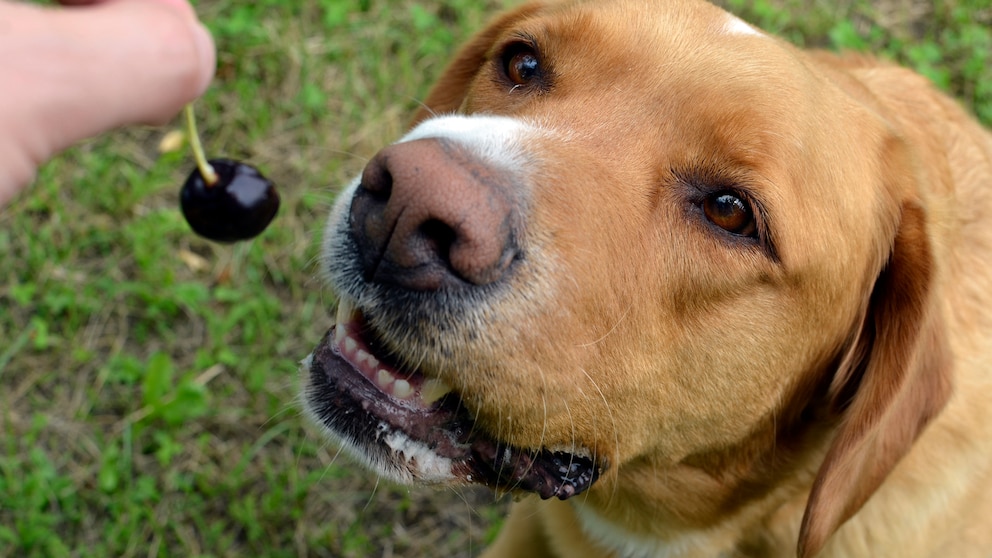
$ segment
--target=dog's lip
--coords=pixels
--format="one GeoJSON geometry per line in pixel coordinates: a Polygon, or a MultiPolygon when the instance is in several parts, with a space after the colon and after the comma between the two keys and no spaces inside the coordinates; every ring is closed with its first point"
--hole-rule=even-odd
{"type": "Polygon", "coordinates": [[[309,358],[311,385],[307,403],[320,421],[346,438],[355,433],[349,441],[353,447],[363,448],[367,454],[384,453],[396,468],[419,468],[408,471],[410,477],[425,480],[481,483],[498,489],[518,489],[536,493],[542,497],[565,499],[585,491],[599,477],[602,466],[583,451],[569,452],[548,449],[528,450],[502,443],[480,430],[456,393],[443,380],[404,370],[378,355],[363,337],[364,323],[359,312],[345,299],[339,303],[338,322],[325,336],[309,358]],[[389,443],[397,437],[403,438],[403,444],[389,443]],[[333,413],[321,407],[335,406],[333,413]],[[434,468],[428,471],[422,469],[428,464],[434,468]],[[416,456],[402,454],[415,450],[416,456]]]}
{"type": "Polygon", "coordinates": [[[405,371],[376,355],[376,351],[372,349],[362,336],[363,322],[361,315],[348,300],[339,302],[332,339],[337,353],[370,382],[397,404],[417,409],[429,409],[453,390],[443,379],[427,378],[417,371],[405,371]]]}
{"type": "MultiPolygon", "coordinates": [[[[463,460],[467,450],[466,442],[468,425],[461,422],[453,402],[440,401],[428,406],[416,397],[401,399],[393,396],[362,370],[366,366],[348,359],[340,348],[343,343],[335,342],[337,325],[325,335],[310,357],[311,384],[318,390],[311,390],[310,407],[323,404],[332,405],[357,425],[363,423],[372,428],[354,428],[360,432],[375,432],[379,442],[390,430],[400,432],[410,439],[421,442],[442,459],[463,460]]],[[[327,424],[332,428],[345,426],[340,424],[327,424]]],[[[417,382],[411,375],[406,381],[417,382]]],[[[318,417],[327,414],[317,410],[318,417]]],[[[452,474],[444,471],[440,477],[452,474]]]]}

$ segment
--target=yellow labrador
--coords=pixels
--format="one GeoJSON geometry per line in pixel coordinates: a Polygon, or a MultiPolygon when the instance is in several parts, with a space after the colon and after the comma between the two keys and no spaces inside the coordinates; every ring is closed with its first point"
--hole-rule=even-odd
{"type": "Polygon", "coordinates": [[[376,472],[399,481],[445,485],[480,483],[520,496],[488,557],[627,557],[812,556],[858,557],[987,556],[992,552],[992,136],[917,74],[867,58],[803,52],[702,1],[579,0],[528,4],[499,17],[458,52],[405,137],[382,150],[340,197],[327,225],[324,266],[340,301],[336,324],[306,362],[306,405],[314,419],[376,472]]]}

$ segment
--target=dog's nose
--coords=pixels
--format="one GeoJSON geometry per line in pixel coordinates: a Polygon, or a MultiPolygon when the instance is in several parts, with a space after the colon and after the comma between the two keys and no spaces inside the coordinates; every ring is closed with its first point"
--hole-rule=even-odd
{"type": "Polygon", "coordinates": [[[504,276],[519,252],[516,243],[518,207],[513,181],[472,155],[463,147],[448,139],[430,138],[395,144],[380,151],[365,168],[350,209],[350,226],[359,250],[363,274],[368,281],[392,284],[418,291],[428,291],[494,283],[504,276]]]}

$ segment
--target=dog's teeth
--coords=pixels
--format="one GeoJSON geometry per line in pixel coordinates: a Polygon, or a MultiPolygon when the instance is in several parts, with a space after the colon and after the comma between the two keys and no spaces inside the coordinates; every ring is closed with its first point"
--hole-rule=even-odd
{"type": "Polygon", "coordinates": [[[349,356],[355,354],[358,347],[357,341],[351,337],[347,337],[344,339],[343,348],[344,350],[349,356]]]}
{"type": "Polygon", "coordinates": [[[377,373],[376,378],[377,383],[381,388],[385,388],[389,386],[395,379],[388,371],[384,369],[380,369],[377,373]]]}
{"type": "Polygon", "coordinates": [[[335,320],[339,327],[340,326],[352,320],[354,313],[354,304],[350,299],[342,298],[339,300],[335,320]]]}
{"type": "Polygon", "coordinates": [[[424,381],[420,389],[420,398],[426,405],[430,405],[437,401],[453,390],[452,388],[442,381],[438,379],[431,378],[424,381]]]}
{"type": "Polygon", "coordinates": [[[399,379],[394,382],[393,387],[393,395],[398,398],[402,399],[406,399],[412,395],[414,391],[409,382],[405,380],[399,379]]]}
{"type": "Polygon", "coordinates": [[[339,301],[335,317],[336,326],[335,324],[334,342],[340,344],[350,333],[349,325],[354,319],[355,312],[353,303],[349,299],[343,298],[339,301]]]}
{"type": "Polygon", "coordinates": [[[371,369],[375,369],[375,366],[368,365],[369,359],[373,357],[365,350],[360,349],[356,351],[355,361],[360,365],[367,365],[371,369]]]}

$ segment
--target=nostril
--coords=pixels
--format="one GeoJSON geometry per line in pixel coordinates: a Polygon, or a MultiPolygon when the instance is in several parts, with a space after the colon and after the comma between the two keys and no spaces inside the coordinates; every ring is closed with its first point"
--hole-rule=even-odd
{"type": "Polygon", "coordinates": [[[384,157],[378,156],[367,165],[363,171],[360,183],[360,187],[368,193],[372,200],[379,202],[387,202],[392,192],[394,179],[388,167],[388,163],[384,157]]]}
{"type": "Polygon", "coordinates": [[[428,219],[419,226],[419,232],[421,236],[433,249],[433,251],[444,264],[450,266],[450,256],[451,248],[457,237],[456,231],[448,224],[438,219],[428,219]]]}
{"type": "Polygon", "coordinates": [[[503,277],[517,252],[515,238],[518,217],[514,184],[501,174],[455,144],[430,138],[395,144],[380,151],[366,166],[351,202],[349,221],[363,276],[369,282],[398,285],[412,290],[427,291],[493,283],[503,277]]]}

